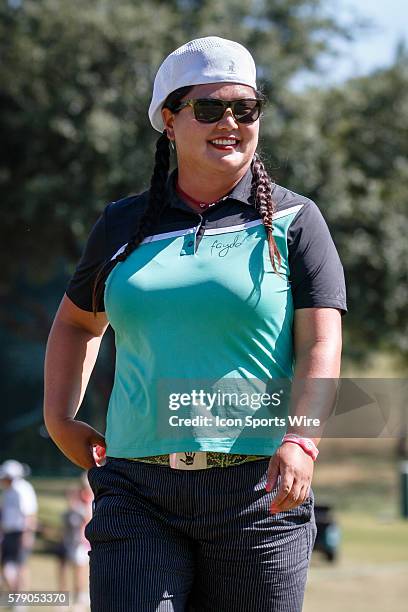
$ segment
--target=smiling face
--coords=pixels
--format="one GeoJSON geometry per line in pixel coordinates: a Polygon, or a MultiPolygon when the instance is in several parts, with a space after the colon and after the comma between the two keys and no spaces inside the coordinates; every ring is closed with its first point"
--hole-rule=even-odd
{"type": "MultiPolygon", "coordinates": [[[[258,143],[259,127],[259,120],[249,124],[238,123],[235,119],[230,108],[226,110],[224,115],[220,120],[213,123],[203,123],[196,120],[191,106],[187,106],[178,112],[173,113],[168,109],[162,109],[162,115],[167,134],[170,139],[175,141],[179,173],[187,173],[191,176],[198,173],[209,178],[224,177],[230,180],[243,176],[252,161],[258,143]]],[[[256,97],[256,93],[252,87],[240,84],[222,83],[195,85],[183,99],[214,98],[225,100],[231,100],[256,97]]]]}

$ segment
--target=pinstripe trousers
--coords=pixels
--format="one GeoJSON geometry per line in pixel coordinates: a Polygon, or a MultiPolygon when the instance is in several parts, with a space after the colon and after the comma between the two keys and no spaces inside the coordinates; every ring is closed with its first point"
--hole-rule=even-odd
{"type": "Polygon", "coordinates": [[[279,484],[268,494],[265,489],[268,458],[231,467],[186,471],[124,459],[109,458],[104,466],[91,468],[87,475],[95,496],[93,517],[86,527],[85,533],[91,545],[90,558],[90,591],[92,612],[301,612],[308,567],[316,533],[313,491],[306,501],[295,509],[273,515],[269,513],[270,502],[279,484]]]}

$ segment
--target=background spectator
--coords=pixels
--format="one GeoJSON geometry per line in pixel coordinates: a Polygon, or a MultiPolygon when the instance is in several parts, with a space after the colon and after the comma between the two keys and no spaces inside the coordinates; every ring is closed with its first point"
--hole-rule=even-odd
{"type": "Polygon", "coordinates": [[[30,473],[29,467],[14,460],[7,460],[0,467],[0,478],[1,484],[4,489],[1,500],[1,531],[2,535],[1,548],[1,561],[2,575],[6,588],[11,591],[17,591],[27,588],[28,577],[26,567],[26,561],[33,547],[37,522],[37,513],[38,507],[36,494],[33,487],[24,477],[30,473]]]}

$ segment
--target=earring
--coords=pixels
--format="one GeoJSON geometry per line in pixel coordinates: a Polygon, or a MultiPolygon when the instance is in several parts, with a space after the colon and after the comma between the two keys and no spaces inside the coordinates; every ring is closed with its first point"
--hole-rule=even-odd
{"type": "Polygon", "coordinates": [[[173,140],[170,140],[170,146],[174,152],[175,149],[175,145],[173,140]]]}

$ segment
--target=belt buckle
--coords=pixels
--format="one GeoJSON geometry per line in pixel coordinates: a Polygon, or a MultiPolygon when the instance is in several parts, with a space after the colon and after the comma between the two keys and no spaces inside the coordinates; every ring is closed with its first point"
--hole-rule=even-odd
{"type": "Polygon", "coordinates": [[[169,459],[170,467],[175,469],[186,470],[192,470],[207,469],[207,452],[203,451],[197,452],[178,452],[169,454],[169,459]]]}

